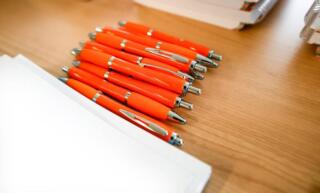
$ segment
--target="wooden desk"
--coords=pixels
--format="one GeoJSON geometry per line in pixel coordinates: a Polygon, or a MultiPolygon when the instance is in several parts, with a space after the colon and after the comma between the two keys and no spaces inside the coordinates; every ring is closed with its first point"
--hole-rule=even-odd
{"type": "Polygon", "coordinates": [[[320,61],[313,56],[314,47],[303,43],[298,34],[303,26],[303,16],[312,2],[311,0],[281,0],[264,21],[256,26],[248,27],[242,31],[230,31],[198,22],[138,6],[132,2],[124,0],[118,1],[64,1],[60,0],[52,1],[23,1],[1,0],[0,5],[0,52],[12,55],[22,53],[56,76],[64,74],[59,69],[64,65],[70,65],[72,58],[69,53],[71,48],[77,46],[78,41],[87,39],[87,33],[99,25],[115,25],[120,18],[140,22],[173,34],[205,44],[215,49],[225,57],[220,68],[208,72],[205,80],[195,84],[204,90],[201,96],[187,96],[187,100],[192,101],[196,107],[193,111],[179,110],[188,120],[189,124],[177,128],[178,132],[184,137],[185,143],[183,150],[208,163],[213,167],[213,175],[206,188],[206,193],[217,192],[225,193],[238,192],[267,193],[286,192],[295,193],[304,192],[313,193],[320,192],[320,61]]]}

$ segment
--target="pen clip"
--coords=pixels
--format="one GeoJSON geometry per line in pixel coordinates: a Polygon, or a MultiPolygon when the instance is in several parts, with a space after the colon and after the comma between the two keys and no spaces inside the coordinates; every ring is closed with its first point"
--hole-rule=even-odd
{"type": "Polygon", "coordinates": [[[189,61],[189,59],[180,55],[170,52],[154,48],[145,48],[146,51],[154,54],[157,55],[167,58],[171,60],[180,62],[184,63],[188,63],[189,61]]]}
{"type": "Polygon", "coordinates": [[[168,135],[168,131],[164,129],[158,125],[137,115],[128,111],[121,109],[118,110],[128,118],[139,125],[145,128],[146,128],[151,131],[163,136],[167,136],[168,135]]]}
{"type": "Polygon", "coordinates": [[[176,72],[172,70],[168,69],[164,67],[154,65],[150,64],[143,63],[139,63],[139,66],[144,67],[148,67],[163,71],[167,72],[179,77],[187,80],[191,82],[195,81],[193,80],[195,79],[191,76],[185,73],[181,72],[176,72]]]}

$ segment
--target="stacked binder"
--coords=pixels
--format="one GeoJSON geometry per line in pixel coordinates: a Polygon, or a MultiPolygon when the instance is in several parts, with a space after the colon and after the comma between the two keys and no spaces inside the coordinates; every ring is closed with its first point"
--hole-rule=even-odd
{"type": "Polygon", "coordinates": [[[305,21],[305,25],[300,35],[307,43],[317,45],[317,49],[316,54],[319,55],[320,55],[320,46],[319,48],[320,42],[320,1],[316,0],[315,1],[312,5],[305,16],[304,21],[305,21]]]}
{"type": "Polygon", "coordinates": [[[275,4],[278,0],[223,0],[225,1],[217,0],[164,0],[160,1],[152,0],[134,0],[138,3],[146,6],[179,15],[211,24],[230,29],[240,29],[247,24],[253,24],[257,23],[263,19],[275,4]]]}

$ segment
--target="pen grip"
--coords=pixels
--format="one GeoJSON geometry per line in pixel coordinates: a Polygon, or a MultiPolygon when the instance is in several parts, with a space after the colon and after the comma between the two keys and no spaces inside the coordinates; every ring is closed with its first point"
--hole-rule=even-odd
{"type": "Polygon", "coordinates": [[[169,113],[170,109],[162,104],[155,101],[147,97],[137,93],[132,93],[128,99],[127,102],[128,105],[140,111],[153,117],[157,118],[161,120],[166,120],[168,116],[168,111],[169,113]]]}
{"type": "Polygon", "coordinates": [[[115,59],[112,65],[112,69],[114,69],[114,70],[125,74],[130,75],[137,79],[145,81],[163,88],[182,94],[185,81],[183,79],[171,76],[168,76],[167,74],[153,70],[144,68],[140,68],[140,67],[128,62],[117,59],[115,59]]]}
{"type": "Polygon", "coordinates": [[[78,56],[78,59],[86,61],[100,66],[106,68],[108,68],[108,63],[107,65],[109,58],[110,60],[111,55],[109,55],[105,53],[98,51],[87,49],[83,49],[78,56]]]}
{"type": "Polygon", "coordinates": [[[99,77],[104,78],[105,74],[108,72],[110,72],[106,69],[93,64],[87,62],[81,61],[80,62],[78,66],[79,68],[91,73],[99,77]]]}
{"type": "Polygon", "coordinates": [[[111,34],[112,33],[96,33],[95,41],[99,42],[99,43],[113,47],[117,49],[122,49],[121,44],[121,43],[123,40],[123,38],[121,38],[111,34]]]}

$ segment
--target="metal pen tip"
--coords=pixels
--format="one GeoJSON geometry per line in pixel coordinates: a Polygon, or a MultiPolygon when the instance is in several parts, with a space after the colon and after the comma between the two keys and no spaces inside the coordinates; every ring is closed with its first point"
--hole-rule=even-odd
{"type": "Polygon", "coordinates": [[[214,50],[210,50],[212,51],[209,51],[208,57],[212,59],[214,59],[220,61],[222,60],[222,56],[218,54],[216,54],[214,50]]]}
{"type": "Polygon", "coordinates": [[[180,71],[178,71],[177,74],[181,77],[189,82],[192,82],[190,83],[194,82],[195,78],[190,75],[186,73],[184,73],[180,71]]]}
{"type": "Polygon", "coordinates": [[[96,32],[90,32],[88,35],[88,36],[91,40],[95,40],[96,38],[96,32]]]}
{"type": "Polygon", "coordinates": [[[181,137],[176,133],[173,133],[169,142],[171,144],[176,146],[180,146],[179,147],[183,145],[183,141],[181,137]]]}
{"type": "Polygon", "coordinates": [[[69,69],[67,66],[63,66],[65,67],[62,67],[62,71],[66,73],[68,73],[69,69]]]}
{"type": "Polygon", "coordinates": [[[191,73],[194,78],[200,80],[202,80],[206,77],[204,75],[199,72],[194,71],[191,73]]]}
{"type": "Polygon", "coordinates": [[[72,61],[72,65],[76,67],[80,67],[79,66],[81,62],[77,60],[73,60],[75,61],[72,61]]]}
{"type": "Polygon", "coordinates": [[[201,94],[201,89],[199,88],[194,87],[190,85],[189,87],[188,85],[187,91],[194,94],[199,95],[201,94]]]}
{"type": "Polygon", "coordinates": [[[97,32],[103,32],[103,28],[98,26],[95,28],[96,33],[97,32]]]}
{"type": "Polygon", "coordinates": [[[178,122],[182,124],[186,124],[187,121],[183,117],[172,111],[169,111],[168,114],[168,116],[170,119],[171,120],[178,122]]]}
{"type": "Polygon", "coordinates": [[[74,48],[71,50],[71,54],[75,56],[79,55],[81,51],[81,48],[74,48]]]}
{"type": "Polygon", "coordinates": [[[181,107],[185,108],[189,110],[192,110],[193,108],[193,104],[185,101],[184,100],[180,100],[178,106],[181,107]]]}
{"type": "Polygon", "coordinates": [[[80,41],[79,44],[80,48],[83,48],[85,46],[86,42],[84,41],[80,41]]]}
{"type": "Polygon", "coordinates": [[[124,26],[126,23],[126,21],[122,20],[118,22],[119,26],[124,26]]]}
{"type": "Polygon", "coordinates": [[[202,65],[197,63],[198,64],[195,64],[193,69],[200,72],[204,73],[207,72],[207,68],[206,67],[202,65]]]}
{"type": "Polygon", "coordinates": [[[58,77],[59,80],[65,83],[68,81],[68,78],[64,77],[58,77]]]}

